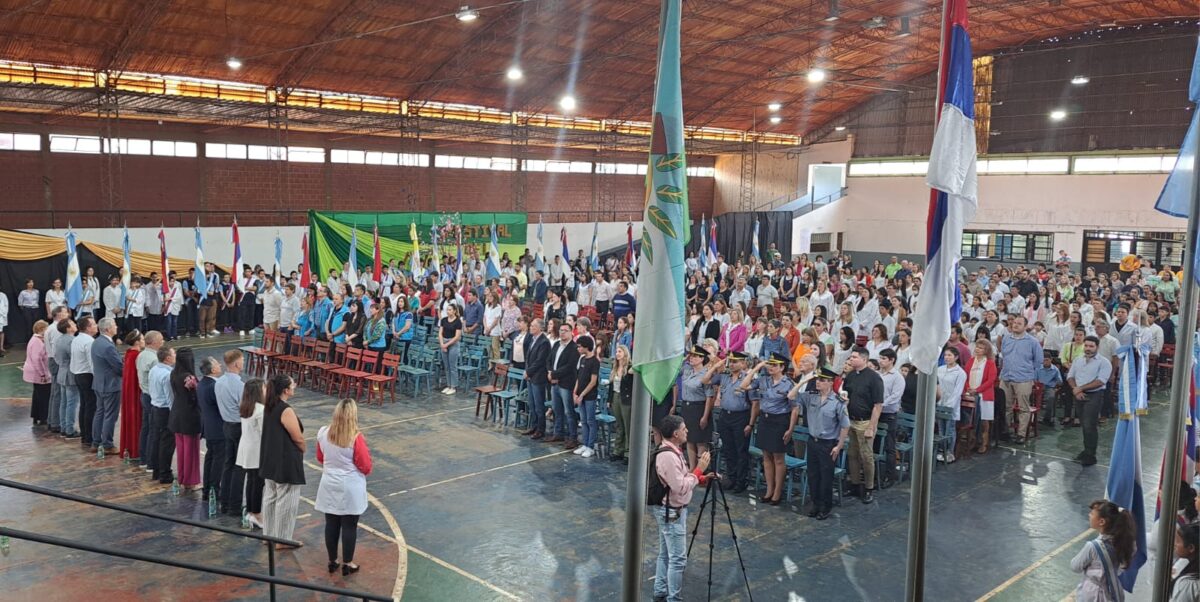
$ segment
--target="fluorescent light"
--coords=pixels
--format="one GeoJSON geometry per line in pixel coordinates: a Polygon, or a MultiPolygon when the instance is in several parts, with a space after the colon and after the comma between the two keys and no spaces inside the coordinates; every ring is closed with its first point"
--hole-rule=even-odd
{"type": "Polygon", "coordinates": [[[572,111],[576,108],[577,104],[576,100],[573,96],[567,95],[561,98],[559,102],[559,106],[566,111],[572,111]]]}
{"type": "Polygon", "coordinates": [[[818,68],[814,68],[807,72],[807,80],[811,83],[819,83],[825,80],[827,76],[827,74],[825,70],[818,68]]]}
{"type": "Polygon", "coordinates": [[[512,66],[507,69],[506,76],[508,80],[513,81],[521,80],[523,77],[523,71],[517,66],[512,66]]]}
{"type": "Polygon", "coordinates": [[[840,16],[839,13],[838,0],[830,0],[829,5],[829,10],[824,20],[827,22],[833,22],[838,20],[840,16]]]}
{"type": "Polygon", "coordinates": [[[226,62],[227,66],[231,69],[236,70],[240,69],[243,65],[242,61],[235,57],[229,57],[226,62]]]}
{"type": "Polygon", "coordinates": [[[471,22],[479,18],[479,12],[464,4],[456,14],[457,19],[462,22],[471,22]]]}
{"type": "Polygon", "coordinates": [[[773,112],[781,110],[781,103],[776,102],[772,102],[767,105],[768,110],[773,112]]]}
{"type": "Polygon", "coordinates": [[[835,131],[839,131],[838,132],[846,130],[846,126],[842,125],[838,125],[840,126],[835,126],[835,131]]]}
{"type": "Polygon", "coordinates": [[[1067,115],[1066,111],[1062,109],[1054,109],[1049,114],[1050,119],[1056,121],[1060,121],[1065,119],[1067,115]]]}
{"type": "Polygon", "coordinates": [[[782,119],[780,116],[772,116],[769,121],[773,124],[777,124],[781,123],[782,119]]]}
{"type": "Polygon", "coordinates": [[[1083,85],[1089,83],[1090,79],[1086,76],[1082,75],[1076,75],[1071,80],[1071,84],[1076,85],[1083,85]]]}

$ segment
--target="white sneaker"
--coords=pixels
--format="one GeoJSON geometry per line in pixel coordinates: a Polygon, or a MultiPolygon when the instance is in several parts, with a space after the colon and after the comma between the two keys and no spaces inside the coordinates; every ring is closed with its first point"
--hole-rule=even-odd
{"type": "Polygon", "coordinates": [[[575,455],[580,455],[584,453],[587,449],[586,447],[581,445],[581,446],[575,448],[572,452],[575,455]]]}
{"type": "Polygon", "coordinates": [[[949,463],[954,463],[956,459],[954,455],[955,454],[949,453],[946,457],[946,462],[949,463]]]}
{"type": "Polygon", "coordinates": [[[944,455],[941,451],[936,454],[936,460],[940,462],[945,461],[944,455]]]}
{"type": "Polygon", "coordinates": [[[246,336],[246,332],[244,330],[240,330],[242,331],[239,331],[239,336],[242,337],[246,336]]]}
{"type": "Polygon", "coordinates": [[[440,391],[441,394],[448,394],[450,388],[446,387],[441,390],[440,391]]]}
{"type": "Polygon", "coordinates": [[[594,456],[596,452],[590,448],[584,446],[584,452],[580,455],[585,458],[590,458],[594,456]]]}
{"type": "Polygon", "coordinates": [[[210,335],[217,336],[219,336],[221,333],[217,330],[212,330],[210,333],[210,335]]]}

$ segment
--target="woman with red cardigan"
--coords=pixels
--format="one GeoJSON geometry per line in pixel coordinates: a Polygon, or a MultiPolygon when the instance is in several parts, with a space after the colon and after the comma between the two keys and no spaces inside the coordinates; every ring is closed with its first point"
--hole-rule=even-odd
{"type": "Polygon", "coordinates": [[[998,371],[991,343],[986,340],[975,341],[972,355],[965,364],[965,370],[968,378],[964,398],[968,398],[976,402],[978,415],[981,422],[981,440],[977,453],[982,454],[988,452],[990,425],[994,418],[995,388],[998,377],[998,371]]]}
{"type": "Polygon", "coordinates": [[[143,334],[135,329],[126,335],[125,342],[129,347],[125,354],[122,381],[121,399],[119,412],[120,420],[119,446],[120,457],[136,462],[140,457],[139,440],[143,418],[142,414],[141,395],[137,366],[137,357],[145,347],[143,334]]]}

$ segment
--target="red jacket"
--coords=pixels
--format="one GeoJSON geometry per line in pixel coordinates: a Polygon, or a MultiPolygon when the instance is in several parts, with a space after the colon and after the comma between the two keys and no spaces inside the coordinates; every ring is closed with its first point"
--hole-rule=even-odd
{"type": "MultiPolygon", "coordinates": [[[[982,400],[987,401],[995,401],[995,388],[998,378],[998,372],[995,360],[985,360],[986,363],[984,367],[982,380],[978,388],[982,400]]],[[[969,389],[970,375],[974,362],[976,358],[972,355],[967,361],[964,368],[968,376],[968,382],[967,389],[969,389]]]]}

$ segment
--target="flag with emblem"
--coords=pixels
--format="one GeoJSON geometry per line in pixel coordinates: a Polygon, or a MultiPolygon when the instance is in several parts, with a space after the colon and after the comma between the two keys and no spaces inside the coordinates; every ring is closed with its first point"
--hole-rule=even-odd
{"type": "Polygon", "coordinates": [[[413,278],[417,278],[421,267],[419,236],[415,221],[410,223],[409,235],[413,245],[413,250],[410,263],[410,268],[413,278]]]}
{"type": "Polygon", "coordinates": [[[240,278],[243,271],[244,261],[240,245],[240,237],[236,217],[234,217],[232,227],[232,242],[234,246],[234,254],[231,277],[235,280],[238,292],[245,293],[247,284],[244,278],[240,278]]]}
{"type": "Polygon", "coordinates": [[[685,248],[691,238],[684,147],[684,131],[680,68],[680,36],[681,0],[667,0],[663,3],[654,102],[652,114],[652,134],[647,175],[642,244],[639,262],[638,319],[635,324],[634,367],[650,395],[660,402],[672,387],[681,367],[685,350],[685,297],[684,290],[685,248]]]}
{"type": "Polygon", "coordinates": [[[66,295],[67,306],[74,311],[82,301],[82,293],[81,276],[76,249],[76,237],[69,225],[65,240],[67,259],[67,274],[65,291],[66,295]]]}
{"type": "Polygon", "coordinates": [[[128,229],[126,225],[123,229],[123,254],[122,265],[120,273],[120,284],[121,288],[120,299],[120,305],[123,309],[126,305],[126,298],[127,292],[131,287],[131,274],[132,276],[130,242],[128,229]]]}
{"type": "Polygon", "coordinates": [[[537,243],[535,257],[534,256],[536,270],[545,272],[545,257],[543,241],[543,227],[542,218],[539,214],[539,221],[537,231],[537,243]]]}
{"type": "Polygon", "coordinates": [[[196,292],[200,294],[200,301],[204,301],[207,297],[208,291],[208,281],[205,273],[202,236],[199,221],[198,219],[194,230],[195,244],[196,250],[193,280],[196,292]]]}

